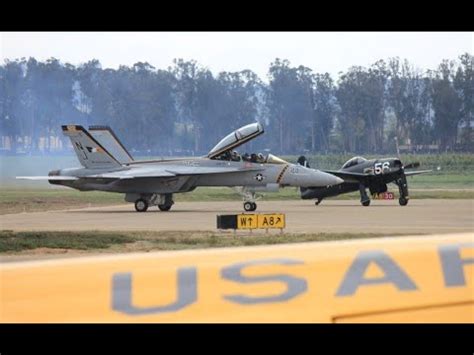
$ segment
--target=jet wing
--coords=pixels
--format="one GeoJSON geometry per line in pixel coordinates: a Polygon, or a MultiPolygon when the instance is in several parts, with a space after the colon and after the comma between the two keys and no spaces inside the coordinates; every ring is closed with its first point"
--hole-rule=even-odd
{"type": "Polygon", "coordinates": [[[223,167],[174,167],[166,170],[169,172],[171,172],[176,175],[197,175],[216,174],[231,173],[251,171],[260,171],[265,169],[257,167],[253,168],[245,168],[223,167]]]}
{"type": "Polygon", "coordinates": [[[408,176],[412,176],[420,174],[432,172],[434,170],[420,170],[416,171],[405,171],[405,175],[408,176]]]}
{"type": "Polygon", "coordinates": [[[52,180],[57,181],[74,180],[78,180],[78,178],[77,177],[69,176],[17,176],[16,179],[31,180],[52,180]]]}
{"type": "Polygon", "coordinates": [[[157,167],[148,167],[131,169],[123,171],[119,171],[92,175],[89,175],[85,178],[121,179],[156,178],[165,178],[178,176],[197,175],[201,175],[231,173],[251,171],[257,171],[264,170],[261,168],[245,168],[223,167],[201,167],[185,166],[173,165],[175,166],[157,167]]]}
{"type": "Polygon", "coordinates": [[[92,175],[88,175],[87,178],[115,179],[119,179],[120,180],[125,179],[148,178],[164,178],[177,176],[175,174],[171,173],[162,168],[150,167],[145,167],[143,168],[138,168],[126,170],[96,174],[92,175]]]}
{"type": "MultiPolygon", "coordinates": [[[[358,182],[366,180],[364,179],[369,179],[374,176],[373,172],[363,173],[350,172],[342,171],[338,171],[324,170],[324,172],[332,174],[345,180],[345,182],[358,182]]],[[[405,171],[405,175],[407,176],[411,176],[426,173],[432,172],[432,170],[421,170],[417,171],[405,171]]]]}

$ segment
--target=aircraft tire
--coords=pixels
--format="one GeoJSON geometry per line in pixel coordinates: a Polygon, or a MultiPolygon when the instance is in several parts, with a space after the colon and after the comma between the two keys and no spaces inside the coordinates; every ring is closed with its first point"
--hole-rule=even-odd
{"type": "Polygon", "coordinates": [[[137,212],[146,212],[148,208],[148,203],[146,200],[142,199],[137,199],[135,202],[135,208],[137,212]]]}
{"type": "Polygon", "coordinates": [[[408,203],[408,199],[404,198],[405,197],[400,197],[399,200],[399,204],[402,206],[406,206],[408,203]]]}
{"type": "Polygon", "coordinates": [[[370,200],[367,200],[360,203],[364,206],[369,206],[370,204],[370,200]]]}
{"type": "Polygon", "coordinates": [[[243,207],[244,207],[245,212],[246,211],[254,211],[256,208],[256,204],[255,204],[251,202],[245,202],[243,207]]]}
{"type": "Polygon", "coordinates": [[[162,211],[169,211],[171,209],[172,205],[168,205],[162,204],[163,205],[158,205],[159,210],[162,211]]]}

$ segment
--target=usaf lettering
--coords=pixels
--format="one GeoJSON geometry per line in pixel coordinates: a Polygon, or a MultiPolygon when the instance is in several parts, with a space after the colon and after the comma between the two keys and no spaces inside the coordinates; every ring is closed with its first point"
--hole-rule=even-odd
{"type": "MultiPolygon", "coordinates": [[[[336,292],[335,297],[342,297],[353,296],[362,287],[372,287],[384,284],[392,284],[397,290],[405,292],[418,290],[417,285],[401,267],[387,254],[381,250],[371,250],[358,253],[346,272],[336,292]],[[368,278],[364,275],[371,264],[376,264],[383,273],[383,277],[368,278]]],[[[280,282],[286,285],[286,290],[281,293],[257,297],[244,294],[228,294],[222,296],[224,300],[236,304],[246,306],[290,301],[306,292],[308,288],[307,281],[302,278],[286,274],[277,274],[261,276],[243,276],[243,271],[246,267],[262,265],[284,265],[291,266],[305,264],[301,260],[281,258],[241,262],[225,267],[221,271],[221,276],[223,280],[244,284],[253,284],[269,282],[280,282]]],[[[183,309],[195,303],[198,298],[197,277],[198,273],[196,267],[184,267],[177,270],[177,299],[170,304],[147,307],[141,307],[133,304],[132,295],[132,287],[133,275],[129,273],[115,273],[112,278],[111,300],[113,310],[122,313],[135,316],[175,312],[183,309]]],[[[461,287],[466,285],[464,266],[474,263],[474,258],[461,258],[461,249],[474,247],[474,243],[466,243],[462,244],[452,244],[439,246],[438,250],[445,287],[461,287]]]]}

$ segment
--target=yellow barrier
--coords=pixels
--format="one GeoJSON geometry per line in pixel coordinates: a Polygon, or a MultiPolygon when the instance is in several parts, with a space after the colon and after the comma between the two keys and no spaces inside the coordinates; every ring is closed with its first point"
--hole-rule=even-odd
{"type": "Polygon", "coordinates": [[[0,266],[1,298],[0,323],[17,322],[387,322],[474,322],[474,233],[459,235],[403,237],[251,247],[132,254],[34,262],[5,263],[0,266]]]}

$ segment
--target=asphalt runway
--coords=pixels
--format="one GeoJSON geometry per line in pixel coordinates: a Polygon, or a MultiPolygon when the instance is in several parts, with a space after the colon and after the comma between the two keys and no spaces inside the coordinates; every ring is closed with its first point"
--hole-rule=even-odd
{"type": "MultiPolygon", "coordinates": [[[[413,199],[405,207],[398,206],[398,201],[373,201],[369,207],[364,207],[356,200],[343,200],[323,201],[318,207],[311,201],[296,200],[292,201],[258,201],[258,213],[282,212],[286,214],[287,232],[307,233],[332,232],[368,233],[373,232],[390,234],[399,233],[433,233],[474,232],[474,200],[413,199]]],[[[157,207],[152,207],[145,213],[135,212],[133,204],[71,210],[10,214],[0,216],[0,228],[6,230],[66,230],[70,231],[85,230],[140,230],[209,231],[216,230],[216,215],[242,213],[242,203],[238,201],[227,201],[225,202],[184,202],[176,203],[170,212],[160,212],[157,207]]]]}

